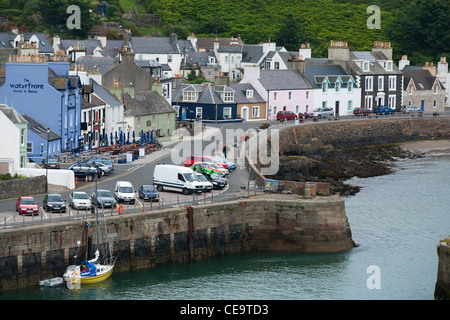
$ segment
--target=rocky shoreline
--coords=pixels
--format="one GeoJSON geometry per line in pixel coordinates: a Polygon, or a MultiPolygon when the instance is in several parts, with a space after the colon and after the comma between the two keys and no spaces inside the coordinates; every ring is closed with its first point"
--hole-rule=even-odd
{"type": "Polygon", "coordinates": [[[354,177],[364,178],[389,174],[393,171],[393,166],[396,160],[400,159],[420,157],[424,155],[424,148],[419,149],[416,145],[410,145],[405,147],[403,144],[385,144],[356,147],[345,149],[336,149],[329,145],[324,145],[318,140],[314,138],[308,143],[300,145],[295,150],[290,149],[288,154],[284,154],[280,155],[280,168],[277,174],[266,178],[291,181],[308,181],[329,182],[331,193],[344,196],[357,194],[361,187],[347,184],[344,182],[354,177]]]}

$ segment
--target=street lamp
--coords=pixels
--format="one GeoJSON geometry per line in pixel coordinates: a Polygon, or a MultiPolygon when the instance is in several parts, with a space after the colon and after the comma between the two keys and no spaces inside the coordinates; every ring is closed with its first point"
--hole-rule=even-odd
{"type": "Polygon", "coordinates": [[[49,149],[49,138],[50,130],[51,129],[47,128],[47,148],[46,163],[45,168],[46,166],[46,186],[45,190],[47,194],[48,191],[48,165],[49,149]]]}

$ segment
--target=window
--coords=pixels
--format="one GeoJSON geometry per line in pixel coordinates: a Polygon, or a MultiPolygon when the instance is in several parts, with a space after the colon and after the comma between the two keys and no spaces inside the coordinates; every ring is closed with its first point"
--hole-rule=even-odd
{"type": "Polygon", "coordinates": [[[275,62],[275,64],[274,69],[278,70],[279,68],[279,62],[275,62]]]}
{"type": "Polygon", "coordinates": [[[348,83],[348,87],[346,88],[348,88],[348,92],[351,93],[353,88],[353,84],[350,80],[348,83]]]}
{"type": "Polygon", "coordinates": [[[348,104],[347,111],[350,112],[351,112],[353,108],[353,104],[351,100],[347,102],[349,103],[348,104]]]}
{"type": "Polygon", "coordinates": [[[372,91],[373,89],[373,77],[366,77],[365,80],[365,87],[367,91],[372,91]]]}
{"type": "Polygon", "coordinates": [[[232,112],[231,114],[232,110],[231,107],[224,107],[223,110],[223,117],[226,119],[230,119],[232,116],[232,112]]]}
{"type": "Polygon", "coordinates": [[[328,89],[327,82],[323,82],[322,85],[322,92],[325,93],[327,92],[327,87],[328,89]]]}
{"type": "Polygon", "coordinates": [[[141,118],[139,115],[138,117],[137,125],[140,129],[141,125],[141,118]]]}
{"type": "Polygon", "coordinates": [[[183,101],[196,101],[197,99],[197,92],[193,91],[184,91],[183,94],[183,101]]]}
{"type": "Polygon", "coordinates": [[[21,137],[20,135],[21,142],[22,147],[25,143],[25,129],[21,129],[21,137]]]}
{"type": "Polygon", "coordinates": [[[434,90],[434,94],[438,94],[437,93],[438,86],[436,84],[433,89],[434,90]]]}
{"type": "Polygon", "coordinates": [[[389,90],[396,90],[396,76],[390,76],[389,79],[389,90]]]}
{"type": "Polygon", "coordinates": [[[271,69],[271,62],[270,61],[266,61],[266,69],[269,69],[267,70],[271,69]]]}
{"type": "Polygon", "coordinates": [[[175,110],[175,116],[178,117],[179,117],[179,112],[180,106],[178,105],[174,105],[176,106],[173,106],[175,110]]]}
{"type": "Polygon", "coordinates": [[[168,61],[169,63],[172,62],[172,55],[168,55],[168,61]]]}
{"type": "Polygon", "coordinates": [[[246,90],[246,97],[249,98],[253,97],[253,90],[246,90]]]}
{"type": "Polygon", "coordinates": [[[383,76],[379,76],[378,79],[378,91],[383,91],[384,89],[384,80],[383,76]]]}
{"type": "Polygon", "coordinates": [[[274,111],[273,114],[276,115],[277,109],[277,108],[275,105],[273,111],[274,111]]]}
{"type": "Polygon", "coordinates": [[[32,153],[32,143],[31,142],[27,142],[27,153],[32,153]]]}
{"type": "Polygon", "coordinates": [[[437,106],[437,101],[435,100],[433,100],[433,107],[436,108],[437,106]]]}
{"type": "Polygon", "coordinates": [[[388,71],[392,71],[392,67],[393,65],[392,61],[388,61],[386,65],[387,66],[386,69],[388,71]]]}
{"type": "Polygon", "coordinates": [[[253,106],[252,109],[252,117],[256,118],[259,117],[260,117],[260,107],[258,106],[253,106]]]}
{"type": "Polygon", "coordinates": [[[291,100],[292,100],[292,92],[288,92],[288,99],[291,100]]]}
{"type": "Polygon", "coordinates": [[[335,92],[338,93],[340,92],[340,83],[338,80],[335,85],[335,92]]]}
{"type": "Polygon", "coordinates": [[[277,99],[277,92],[274,92],[273,99],[275,102],[277,99]]]}
{"type": "Polygon", "coordinates": [[[409,86],[408,91],[409,95],[412,95],[412,86],[409,86]]]}
{"type": "Polygon", "coordinates": [[[373,107],[373,96],[366,96],[365,99],[365,107],[369,109],[372,109],[373,107]]]}
{"type": "Polygon", "coordinates": [[[296,113],[299,113],[299,105],[296,105],[296,113]]]}
{"type": "Polygon", "coordinates": [[[196,118],[202,118],[202,107],[196,107],[196,118]]]}
{"type": "Polygon", "coordinates": [[[389,108],[394,109],[396,108],[396,95],[389,95],[388,100],[388,104],[389,108]]]}
{"type": "Polygon", "coordinates": [[[308,113],[309,109],[309,105],[306,105],[305,112],[308,113]]]}
{"type": "Polygon", "coordinates": [[[326,108],[327,106],[327,101],[322,101],[322,108],[326,108]]]}
{"type": "Polygon", "coordinates": [[[306,91],[306,99],[309,99],[309,91],[306,91]]]}
{"type": "Polygon", "coordinates": [[[363,70],[364,72],[368,72],[369,70],[369,63],[370,62],[367,61],[363,62],[363,70]]]}
{"type": "Polygon", "coordinates": [[[234,100],[234,92],[230,91],[231,92],[223,92],[222,95],[222,100],[225,102],[233,102],[234,100]]]}

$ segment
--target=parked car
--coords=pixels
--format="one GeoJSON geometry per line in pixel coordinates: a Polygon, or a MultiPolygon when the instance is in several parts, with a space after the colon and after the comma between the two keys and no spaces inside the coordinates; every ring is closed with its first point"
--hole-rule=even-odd
{"type": "Polygon", "coordinates": [[[218,166],[213,163],[203,162],[196,162],[190,167],[193,171],[205,174],[209,174],[216,173],[221,175],[225,175],[228,174],[228,170],[218,166]]]}
{"type": "Polygon", "coordinates": [[[51,194],[46,194],[43,200],[43,207],[46,212],[59,212],[66,213],[66,203],[61,194],[53,193],[49,193],[51,194]]]}
{"type": "Polygon", "coordinates": [[[78,177],[84,179],[87,177],[88,181],[93,181],[95,177],[96,173],[98,178],[101,178],[102,174],[102,172],[98,166],[89,163],[83,162],[77,162],[79,163],[75,163],[68,167],[68,169],[73,171],[75,175],[75,177],[78,177]]]}
{"type": "Polygon", "coordinates": [[[196,172],[197,179],[203,184],[204,188],[203,187],[203,192],[211,192],[213,188],[213,184],[201,173],[196,172]]]}
{"type": "Polygon", "coordinates": [[[386,106],[379,106],[374,108],[374,114],[375,112],[378,116],[379,114],[386,115],[384,114],[388,115],[391,114],[391,115],[395,113],[395,110],[390,108],[386,106]]]}
{"type": "Polygon", "coordinates": [[[228,184],[228,180],[217,174],[212,174],[208,175],[206,174],[204,175],[213,185],[213,189],[223,189],[228,184]]]}
{"type": "Polygon", "coordinates": [[[32,197],[30,196],[22,196],[17,199],[16,204],[16,212],[20,215],[24,214],[29,215],[37,215],[39,212],[38,202],[32,197]]]}
{"type": "Polygon", "coordinates": [[[402,106],[401,108],[401,112],[406,113],[422,112],[421,111],[421,109],[419,107],[415,106],[408,105],[406,106],[402,106]]]}
{"type": "Polygon", "coordinates": [[[81,210],[89,209],[93,210],[93,206],[91,200],[86,192],[80,191],[73,191],[69,196],[69,206],[73,208],[74,209],[83,209],[81,210]]]}
{"type": "Polygon", "coordinates": [[[103,204],[103,208],[110,207],[118,205],[111,191],[104,189],[100,189],[95,192],[93,192],[91,196],[91,199],[94,206],[101,207],[102,207],[103,204]]]}
{"type": "Polygon", "coordinates": [[[147,199],[153,201],[159,201],[159,194],[157,191],[155,186],[153,185],[142,185],[138,190],[138,194],[139,198],[144,200],[145,201],[147,199]]]}
{"type": "Polygon", "coordinates": [[[186,157],[184,161],[184,166],[189,167],[193,165],[194,163],[199,162],[205,162],[214,163],[226,169],[228,169],[228,165],[226,163],[218,161],[218,160],[211,156],[194,155],[190,155],[186,157]]]}
{"type": "Polygon", "coordinates": [[[121,202],[134,204],[135,202],[135,191],[133,185],[128,181],[117,181],[114,190],[114,196],[117,202],[119,203],[121,202]]]}
{"type": "Polygon", "coordinates": [[[316,117],[321,118],[326,117],[330,117],[334,116],[334,110],[330,108],[317,108],[309,115],[312,117],[316,117]]]}
{"type": "Polygon", "coordinates": [[[353,114],[356,116],[362,116],[369,115],[373,113],[373,111],[367,108],[354,108],[353,110],[353,114]]]}
{"type": "Polygon", "coordinates": [[[51,159],[43,159],[42,162],[42,166],[43,168],[54,169],[60,169],[60,164],[59,160],[54,158],[49,158],[51,159]]]}
{"type": "MultiPolygon", "coordinates": [[[[90,163],[91,163],[95,162],[96,164],[101,163],[109,167],[110,172],[114,172],[114,163],[110,159],[103,157],[90,157],[86,159],[85,162],[90,163]]],[[[107,173],[106,170],[105,173],[107,173]]]]}
{"type": "Polygon", "coordinates": [[[219,162],[227,164],[229,171],[234,170],[236,169],[237,165],[234,163],[229,161],[224,157],[220,155],[216,154],[213,158],[217,159],[219,162]]]}
{"type": "Polygon", "coordinates": [[[277,120],[294,120],[298,118],[297,114],[291,111],[280,111],[278,112],[277,113],[277,120]]]}
{"type": "Polygon", "coordinates": [[[91,165],[94,165],[98,166],[101,171],[101,175],[103,176],[112,172],[112,166],[110,165],[108,165],[102,162],[98,162],[94,161],[96,162],[85,162],[91,165]]]}

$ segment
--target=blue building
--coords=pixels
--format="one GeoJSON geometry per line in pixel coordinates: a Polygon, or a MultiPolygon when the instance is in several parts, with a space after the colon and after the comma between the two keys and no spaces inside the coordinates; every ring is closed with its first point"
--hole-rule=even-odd
{"type": "Polygon", "coordinates": [[[179,86],[177,91],[173,94],[172,101],[172,105],[176,112],[176,116],[177,120],[181,120],[192,121],[196,119],[220,121],[236,119],[237,115],[237,104],[234,97],[235,91],[231,87],[224,85],[216,85],[208,83],[202,84],[186,84],[179,86]]]}
{"type": "MultiPolygon", "coordinates": [[[[26,114],[59,136],[58,143],[49,148],[50,155],[74,149],[82,142],[80,126],[81,120],[81,83],[78,76],[69,76],[69,63],[61,61],[49,61],[41,57],[16,57],[14,62],[6,62],[6,73],[4,79],[0,78],[0,101],[5,101],[12,106],[21,114],[26,114]]],[[[29,137],[28,145],[32,145],[33,153],[36,151],[35,146],[41,147],[42,141],[31,133],[29,137]],[[30,141],[31,137],[36,137],[36,141],[30,141]]],[[[47,148],[45,139],[44,149],[46,153],[47,148]]]]}

